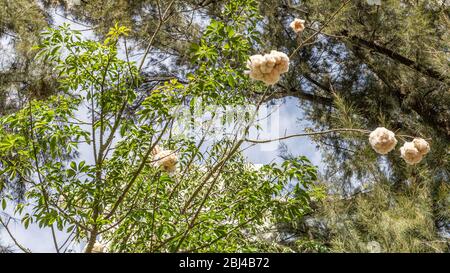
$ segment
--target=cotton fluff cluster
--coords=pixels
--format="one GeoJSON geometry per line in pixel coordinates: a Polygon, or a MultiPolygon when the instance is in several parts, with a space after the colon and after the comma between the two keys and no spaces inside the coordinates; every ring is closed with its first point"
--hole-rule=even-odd
{"type": "Polygon", "coordinates": [[[275,50],[271,50],[270,54],[265,54],[264,56],[259,54],[251,56],[249,62],[248,60],[247,67],[251,70],[247,72],[252,79],[258,80],[262,81],[268,85],[273,85],[277,83],[280,79],[280,75],[287,72],[289,69],[289,57],[284,53],[275,50]]]}
{"type": "Polygon", "coordinates": [[[379,127],[370,133],[369,137],[369,141],[372,147],[377,153],[382,154],[386,154],[390,152],[396,146],[397,142],[397,141],[393,132],[383,127],[379,127]]]}
{"type": "Polygon", "coordinates": [[[300,19],[296,18],[297,19],[293,19],[295,20],[291,22],[290,27],[297,33],[302,32],[305,28],[305,24],[304,26],[305,20],[300,19]]]}
{"type": "Polygon", "coordinates": [[[98,242],[95,242],[95,243],[92,249],[92,253],[103,253],[105,249],[105,246],[102,244],[98,242]]]}
{"type": "Polygon", "coordinates": [[[430,151],[430,147],[429,143],[425,140],[421,138],[414,138],[413,142],[414,144],[414,145],[419,152],[420,153],[423,155],[425,155],[430,151]]]}
{"type": "Polygon", "coordinates": [[[408,164],[413,165],[419,163],[422,159],[424,155],[428,153],[430,149],[429,145],[424,139],[420,138],[416,138],[411,142],[405,142],[405,143],[400,149],[401,156],[405,161],[408,164]]]}
{"type": "Polygon", "coordinates": [[[158,152],[154,157],[155,161],[156,159],[156,164],[164,170],[168,172],[172,172],[176,170],[176,165],[178,161],[178,158],[175,152],[171,150],[165,150],[158,152]]]}

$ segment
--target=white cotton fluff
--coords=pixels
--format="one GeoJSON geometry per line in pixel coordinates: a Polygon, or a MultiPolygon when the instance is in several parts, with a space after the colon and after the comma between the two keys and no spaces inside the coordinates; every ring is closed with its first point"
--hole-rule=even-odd
{"type": "Polygon", "coordinates": [[[369,141],[372,147],[377,153],[381,154],[385,154],[389,153],[392,149],[394,149],[397,143],[397,141],[393,132],[383,127],[379,127],[370,133],[369,137],[369,141]]]}
{"type": "Polygon", "coordinates": [[[371,241],[367,243],[367,249],[369,253],[380,253],[382,252],[382,248],[380,244],[376,241],[371,241]]]}
{"type": "Polygon", "coordinates": [[[403,146],[400,149],[401,156],[405,161],[407,164],[412,165],[419,163],[422,160],[423,156],[416,147],[414,143],[412,142],[405,142],[403,146]]]}
{"type": "Polygon", "coordinates": [[[168,172],[172,172],[176,170],[176,165],[178,161],[178,158],[175,152],[170,150],[164,150],[155,155],[156,164],[164,170],[168,172]]]}
{"type": "Polygon", "coordinates": [[[161,150],[159,146],[158,145],[154,145],[156,146],[152,149],[151,154],[152,155],[154,156],[158,154],[161,150]]]}
{"type": "Polygon", "coordinates": [[[413,142],[414,144],[414,145],[421,155],[425,155],[430,151],[430,147],[429,143],[425,140],[421,138],[414,138],[413,142]]]}
{"type": "Polygon", "coordinates": [[[289,57],[284,53],[275,50],[271,50],[270,54],[265,54],[264,56],[259,54],[251,56],[249,62],[248,60],[247,67],[251,70],[247,72],[252,79],[262,81],[268,85],[273,85],[277,83],[280,79],[281,74],[286,73],[289,69],[289,57]]]}
{"type": "Polygon", "coordinates": [[[302,32],[305,28],[305,24],[304,26],[305,20],[300,19],[296,18],[290,23],[290,27],[297,33],[302,32]]]}
{"type": "Polygon", "coordinates": [[[105,249],[105,246],[102,244],[98,242],[95,242],[95,243],[92,249],[92,253],[103,253],[105,249]]]}
{"type": "Polygon", "coordinates": [[[67,4],[69,8],[73,8],[75,6],[81,5],[81,0],[68,0],[67,3],[67,4]]]}
{"type": "Polygon", "coordinates": [[[367,0],[367,2],[370,6],[371,5],[381,6],[381,0],[367,0]]]}
{"type": "Polygon", "coordinates": [[[61,208],[62,208],[66,207],[67,203],[65,197],[62,195],[60,195],[57,201],[57,206],[61,208]]]}

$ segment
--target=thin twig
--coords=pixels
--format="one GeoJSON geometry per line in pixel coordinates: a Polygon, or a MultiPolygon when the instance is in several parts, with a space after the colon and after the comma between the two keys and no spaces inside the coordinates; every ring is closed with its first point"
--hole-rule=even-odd
{"type": "Polygon", "coordinates": [[[332,133],[337,132],[356,132],[365,134],[369,134],[370,132],[369,130],[359,129],[343,128],[339,128],[341,129],[333,129],[322,131],[306,133],[295,134],[282,137],[273,139],[262,140],[258,140],[246,139],[246,142],[255,143],[266,143],[283,140],[295,137],[311,136],[315,135],[319,135],[332,133]]]}
{"type": "MultiPolygon", "coordinates": [[[[140,72],[147,56],[150,50],[154,40],[157,34],[161,28],[166,19],[167,14],[171,8],[175,1],[176,0],[172,0],[167,7],[163,14],[159,19],[158,25],[157,26],[152,36],[141,60],[141,62],[138,68],[138,72],[140,72]]],[[[158,6],[159,8],[159,4],[158,2],[158,6]]]]}
{"type": "Polygon", "coordinates": [[[16,246],[20,248],[23,252],[27,253],[31,253],[31,250],[27,248],[20,244],[12,234],[7,224],[5,224],[1,218],[0,216],[0,222],[1,224],[5,229],[10,237],[13,241],[16,246]]]}
{"type": "Polygon", "coordinates": [[[322,32],[322,31],[328,24],[332,22],[334,18],[351,0],[347,0],[345,3],[332,14],[328,21],[325,22],[316,32],[306,39],[300,43],[300,45],[291,53],[290,58],[297,53],[300,48],[304,46],[307,42],[315,37],[322,32]]]}

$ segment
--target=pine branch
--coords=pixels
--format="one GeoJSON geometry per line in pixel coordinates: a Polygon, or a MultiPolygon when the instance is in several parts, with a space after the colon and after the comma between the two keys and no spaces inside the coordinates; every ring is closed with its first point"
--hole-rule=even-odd
{"type": "Polygon", "coordinates": [[[378,53],[400,63],[413,69],[421,73],[422,74],[444,83],[448,83],[448,76],[444,75],[437,71],[432,68],[426,66],[410,59],[410,58],[404,56],[390,49],[377,44],[377,43],[363,39],[363,38],[353,35],[349,35],[347,30],[340,33],[347,38],[353,43],[360,46],[373,50],[378,53]]]}

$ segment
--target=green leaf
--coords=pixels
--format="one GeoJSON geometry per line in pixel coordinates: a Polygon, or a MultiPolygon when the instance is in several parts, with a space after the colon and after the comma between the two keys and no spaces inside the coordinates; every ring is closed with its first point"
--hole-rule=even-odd
{"type": "Polygon", "coordinates": [[[76,172],[77,168],[76,162],[72,161],[70,164],[71,169],[75,170],[76,172]]]}

